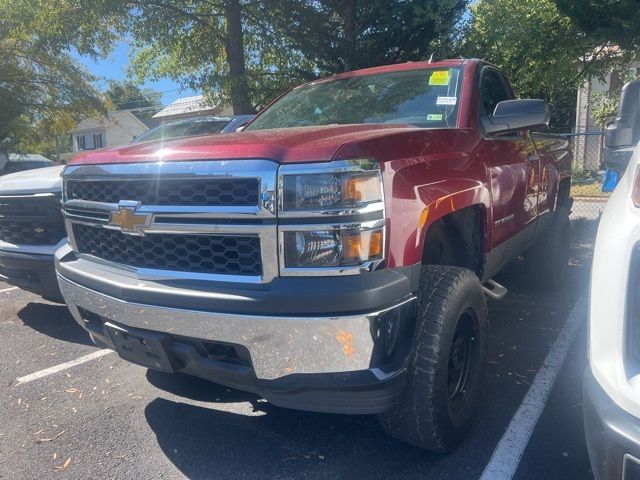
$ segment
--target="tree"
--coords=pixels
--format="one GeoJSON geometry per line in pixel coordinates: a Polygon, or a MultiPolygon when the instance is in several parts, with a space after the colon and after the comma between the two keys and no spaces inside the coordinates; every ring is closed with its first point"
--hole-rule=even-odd
{"type": "Polygon", "coordinates": [[[272,28],[265,24],[269,3],[256,0],[156,0],[75,0],[11,0],[7,21],[24,26],[38,32],[46,32],[45,43],[59,49],[75,49],[80,53],[104,57],[119,39],[130,38],[135,51],[131,71],[139,79],[169,77],[181,84],[214,96],[222,95],[231,100],[235,113],[251,113],[256,105],[264,102],[263,86],[268,91],[279,85],[279,92],[300,81],[300,74],[292,67],[298,56],[282,50],[278,41],[274,40],[272,28]],[[263,32],[271,32],[270,37],[264,37],[263,32]]]}
{"type": "Polygon", "coordinates": [[[614,71],[611,78],[617,78],[617,82],[613,86],[613,81],[609,90],[595,94],[591,104],[591,115],[595,120],[596,125],[605,126],[617,117],[620,101],[623,86],[628,82],[638,79],[636,73],[629,70],[625,71],[621,69],[623,71],[614,71]]]}
{"type": "Polygon", "coordinates": [[[481,57],[497,65],[509,76],[519,97],[542,98],[548,101],[552,109],[552,127],[558,131],[567,131],[571,129],[574,119],[577,88],[587,75],[602,75],[616,61],[596,38],[584,35],[571,19],[558,10],[552,0],[480,0],[471,7],[471,18],[464,31],[464,38],[461,50],[467,56],[481,57]]]}
{"type": "Polygon", "coordinates": [[[120,36],[131,38],[134,49],[130,70],[138,80],[168,77],[187,87],[201,90],[207,95],[230,99],[236,114],[251,112],[294,85],[326,73],[333,73],[347,69],[418,59],[429,55],[433,46],[447,37],[452,26],[460,19],[468,0],[271,0],[267,2],[255,0],[82,0],[11,0],[13,15],[8,19],[39,31],[48,29],[46,42],[59,48],[75,48],[81,53],[103,56],[120,36]]]}
{"type": "Polygon", "coordinates": [[[108,87],[104,94],[108,102],[108,106],[114,109],[125,109],[140,108],[158,106],[161,101],[161,94],[156,92],[152,89],[142,88],[136,83],[130,80],[119,81],[111,79],[108,83],[108,87]]]}
{"type": "Polygon", "coordinates": [[[315,66],[320,73],[330,73],[400,62],[423,59],[431,54],[437,46],[445,43],[462,17],[467,5],[468,0],[430,0],[426,1],[384,0],[279,0],[274,11],[279,13],[279,17],[272,19],[289,43],[289,49],[298,51],[315,66]]]}
{"type": "Polygon", "coordinates": [[[579,28],[588,35],[599,38],[601,43],[611,42],[628,49],[640,47],[640,0],[555,0],[559,10],[572,19],[579,28]]]}
{"type": "Polygon", "coordinates": [[[92,84],[93,77],[69,56],[45,50],[36,38],[23,32],[5,29],[0,31],[0,137],[4,150],[16,150],[36,125],[52,139],[73,127],[81,116],[104,113],[104,106],[99,93],[92,84]]]}
{"type": "Polygon", "coordinates": [[[254,112],[256,106],[265,104],[274,94],[279,94],[301,80],[300,71],[295,69],[296,62],[301,59],[296,53],[286,51],[268,23],[268,6],[263,2],[255,0],[200,0],[186,4],[179,0],[161,0],[153,3],[141,2],[129,23],[135,49],[131,71],[140,79],[169,77],[188,87],[201,90],[207,95],[230,98],[235,114],[254,112]]]}

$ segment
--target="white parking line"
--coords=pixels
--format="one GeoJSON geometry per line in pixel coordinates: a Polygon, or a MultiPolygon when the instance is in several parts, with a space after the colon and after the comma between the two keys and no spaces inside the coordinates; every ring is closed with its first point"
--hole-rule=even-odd
{"type": "Polygon", "coordinates": [[[3,289],[0,290],[0,294],[1,293],[7,292],[19,289],[19,287],[15,287],[14,285],[14,287],[3,289]]]}
{"type": "Polygon", "coordinates": [[[16,379],[18,385],[42,378],[90,361],[104,356],[114,352],[108,349],[103,349],[92,353],[71,361],[48,368],[16,379]]]}
{"type": "Polygon", "coordinates": [[[538,420],[544,409],[558,374],[570,349],[579,328],[585,319],[587,312],[587,295],[583,294],[573,307],[559,335],[548,353],[542,366],[537,373],[519,408],[514,415],[506,431],[502,437],[482,475],[480,480],[510,480],[515,473],[538,420]]]}

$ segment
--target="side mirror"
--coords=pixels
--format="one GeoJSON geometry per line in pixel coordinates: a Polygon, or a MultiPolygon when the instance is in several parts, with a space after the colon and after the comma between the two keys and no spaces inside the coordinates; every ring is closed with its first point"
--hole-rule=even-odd
{"type": "Polygon", "coordinates": [[[486,116],[481,119],[482,126],[485,134],[492,135],[513,132],[543,126],[548,126],[550,119],[550,108],[544,100],[534,99],[520,99],[503,101],[498,103],[493,114],[486,116]]]}
{"type": "Polygon", "coordinates": [[[245,129],[246,125],[247,124],[243,125],[242,125],[237,128],[236,128],[235,132],[241,132],[245,129]]]}
{"type": "Polygon", "coordinates": [[[632,155],[632,148],[640,142],[640,80],[636,80],[628,83],[623,88],[621,94],[618,115],[615,121],[607,126],[605,132],[605,148],[603,154],[605,166],[613,170],[620,172],[625,170],[632,155]]]}

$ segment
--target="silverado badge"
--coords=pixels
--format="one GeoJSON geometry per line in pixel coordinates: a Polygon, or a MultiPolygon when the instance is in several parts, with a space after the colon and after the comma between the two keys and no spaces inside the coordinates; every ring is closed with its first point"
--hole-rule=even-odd
{"type": "Polygon", "coordinates": [[[120,201],[119,204],[118,209],[110,213],[109,226],[117,227],[124,233],[142,235],[141,227],[147,226],[150,224],[151,214],[136,213],[136,209],[140,206],[140,202],[130,201],[120,201]]]}

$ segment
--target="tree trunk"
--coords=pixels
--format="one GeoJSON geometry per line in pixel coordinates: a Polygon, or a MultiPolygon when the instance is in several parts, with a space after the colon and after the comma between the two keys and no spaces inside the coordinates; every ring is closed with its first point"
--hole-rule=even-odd
{"type": "Polygon", "coordinates": [[[251,106],[249,98],[249,89],[246,75],[242,25],[242,16],[240,0],[226,0],[224,3],[226,23],[226,36],[225,40],[226,46],[227,61],[229,68],[231,87],[231,96],[234,115],[243,114],[254,113],[255,110],[251,106]]]}
{"type": "Polygon", "coordinates": [[[345,71],[353,70],[356,66],[356,33],[355,29],[356,15],[356,0],[345,0],[344,7],[343,27],[344,31],[344,55],[343,62],[345,71]]]}

